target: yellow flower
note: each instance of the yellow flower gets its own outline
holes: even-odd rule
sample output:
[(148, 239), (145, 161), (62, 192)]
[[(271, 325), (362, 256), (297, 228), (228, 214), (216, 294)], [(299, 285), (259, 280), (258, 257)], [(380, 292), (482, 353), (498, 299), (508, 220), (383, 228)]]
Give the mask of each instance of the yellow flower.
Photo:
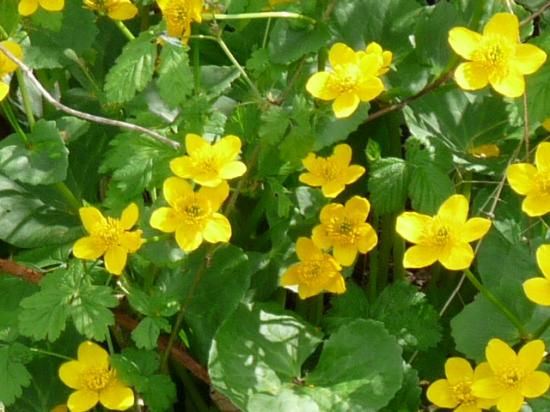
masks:
[(129, 0), (84, 0), (84, 5), (90, 9), (99, 13), (108, 15), (112, 20), (125, 20), (132, 19), (137, 14), (138, 10), (136, 6)]
[(352, 154), (352, 150), (350, 146), (346, 144), (340, 144), (335, 147), (332, 155), (326, 158), (322, 157), (318, 157), (313, 153), (309, 153), (306, 158), (301, 161), (307, 172), (300, 174), (299, 179), (302, 183), (315, 187), (321, 186), (322, 191), (324, 196), (328, 198), (334, 198), (344, 190), (345, 185), (353, 183), (366, 172), (364, 167), (357, 165), (350, 165)]
[(366, 102), (374, 99), (385, 89), (382, 81), (376, 76), (381, 68), (380, 56), (376, 53), (357, 53), (343, 43), (334, 43), (329, 52), (329, 60), (333, 71), (324, 71), (313, 74), (309, 79), (306, 85), (307, 91), (315, 97), (327, 101), (334, 100), (332, 107), (334, 113), (337, 118), (343, 118), (348, 117), (354, 113), (360, 102)]
[(546, 118), (543, 122), (542, 124), (543, 128), (547, 131), (550, 131), (550, 118)]
[(370, 204), (367, 199), (358, 196), (354, 196), (346, 202), (345, 206), (338, 204), (328, 204), (321, 210), (320, 217), (321, 224), (315, 227), (312, 234), (312, 239), (318, 247), (324, 249), (333, 248), (333, 253), (335, 258), (341, 265), (348, 266), (352, 265), (358, 252), (362, 253), (366, 253), (374, 248), (378, 241), (376, 233), (369, 223), (365, 223), (370, 209)]
[(491, 226), (491, 222), (487, 219), (481, 218), (475, 218), (467, 219), (469, 206), (466, 198), (461, 195), (452, 195), (442, 204), (434, 217), (414, 212), (405, 212), (398, 216), (396, 224), (396, 232), (406, 240), (415, 244), (405, 252), (403, 263), (406, 268), (420, 268), (428, 266), (438, 261), (446, 268), (450, 270), (462, 270), (469, 267), (474, 257), (474, 252), (469, 243), (479, 239), (485, 235)]
[(534, 340), (524, 345), (517, 355), (508, 344), (499, 339), (491, 339), (486, 348), (485, 355), (491, 370), (491, 376), (477, 380), (472, 386), (473, 395), (484, 398), (495, 399), (498, 410), (502, 412), (518, 412), (525, 398), (535, 398), (545, 394), (550, 384), (550, 378), (547, 373), (536, 370), (544, 357), (545, 345), (542, 340)]
[[(0, 102), (6, 97), (9, 92), (9, 85), (7, 82), (3, 82), (2, 79), (7, 75), (13, 72), (17, 69), (17, 65), (3, 53), (0, 51)], [(4, 47), (10, 52), (20, 59), (22, 58), (23, 54), (21, 47), (17, 43), (10, 41), (4, 41), (0, 43)]]
[(379, 44), (375, 42), (370, 42), (367, 46), (365, 50), (366, 55), (371, 55), (375, 56), (378, 61), (379, 67), (377, 72), (377, 76), (380, 76), (388, 72), (392, 61), (393, 55), (391, 51), (384, 50)]
[(82, 412), (90, 410), (99, 402), (108, 409), (115, 410), (126, 410), (134, 404), (134, 396), (133, 391), (118, 379), (116, 370), (111, 367), (108, 353), (100, 346), (90, 341), (85, 341), (78, 346), (78, 359), (66, 362), (61, 365), (58, 372), (62, 382), (75, 391), (68, 397), (67, 406), (71, 412)]
[(472, 386), (473, 382), (491, 375), (490, 367), (486, 363), (478, 366), (473, 370), (469, 362), (463, 358), (453, 357), (447, 360), (445, 364), (445, 374), (447, 379), (440, 379), (432, 383), (428, 388), (426, 396), (432, 403), (441, 408), (448, 408), (460, 412), (478, 412), (484, 409), (488, 409), (496, 403), (492, 400), (482, 399), (473, 395), (472, 390)]
[(231, 236), (231, 226), (226, 217), (217, 212), (229, 193), (229, 185), (224, 180), (218, 187), (202, 187), (198, 192), (194, 192), (190, 184), (186, 181), (177, 177), (171, 177), (165, 180), (163, 187), (164, 196), (170, 207), (161, 207), (153, 212), (150, 221), (151, 226), (163, 232), (170, 233), (175, 232), (175, 238), (180, 248), (186, 252), (190, 252), (198, 248), (204, 240), (211, 243), (228, 242)]
[(333, 257), (321, 251), (310, 238), (300, 237), (296, 244), (296, 253), (301, 262), (291, 265), (282, 276), (280, 282), (281, 286), (287, 286), (298, 285), (298, 293), (301, 300), (318, 294), (325, 290), (330, 292), (339, 294), (344, 293), (346, 289), (345, 282), (340, 272), (341, 267)]
[(525, 87), (524, 75), (535, 73), (546, 60), (546, 52), (533, 45), (520, 43), (518, 18), (514, 15), (509, 13), (496, 13), (483, 28), (483, 35), (463, 27), (456, 27), (450, 30), (448, 40), (454, 51), (470, 62), (460, 63), (455, 72), (455, 80), (463, 90), (476, 90), (484, 88), (488, 83), (500, 94), (510, 97), (517, 97), (523, 95)]
[(522, 209), (528, 216), (542, 216), (550, 211), (550, 143), (544, 142), (539, 144), (536, 150), (534, 165), (526, 163), (521, 163), (510, 165), (506, 171), (508, 182), (513, 190), (519, 194), (526, 196), (522, 203)]
[(78, 240), (73, 247), (73, 252), (74, 256), (80, 259), (94, 260), (104, 255), (105, 267), (108, 272), (115, 275), (120, 275), (126, 265), (128, 253), (134, 253), (143, 245), (142, 230), (129, 231), (137, 223), (139, 215), (139, 210), (136, 204), (132, 203), (123, 211), (120, 219), (116, 219), (111, 217), (104, 217), (98, 209), (94, 207), (83, 207), (79, 209), (80, 216), (85, 229), (90, 235)]
[(523, 284), (523, 288), (526, 295), (531, 301), (541, 305), (550, 306), (550, 245), (542, 245), (537, 249), (536, 256), (538, 265), (545, 278), (537, 277), (526, 280)]
[(21, 16), (27, 16), (31, 15), (35, 13), (39, 6), (48, 11), (60, 11), (64, 8), (65, 0), (20, 0), (18, 6), (18, 11)]
[(201, 185), (209, 187), (215, 187), (222, 183), (223, 180), (227, 180), (242, 176), (246, 171), (245, 163), (235, 160), (240, 152), (241, 148), (241, 141), (237, 136), (229, 135), (224, 137), (212, 145), (199, 135), (193, 134), (187, 134), (185, 142), (188, 155), (173, 159), (170, 163), (170, 167), (174, 174), (182, 178), (189, 178)]
[(167, 23), (168, 35), (174, 37), (180, 37), (185, 44), (191, 34), (191, 23), (196, 22), (200, 23), (202, 19), (201, 13), (203, 8), (203, 0), (157, 0), (157, 2)]
[(468, 150), (469, 154), (477, 158), (487, 158), (498, 157), (500, 154), (500, 150), (498, 146), (494, 144), (485, 144), (479, 146), (473, 147)]

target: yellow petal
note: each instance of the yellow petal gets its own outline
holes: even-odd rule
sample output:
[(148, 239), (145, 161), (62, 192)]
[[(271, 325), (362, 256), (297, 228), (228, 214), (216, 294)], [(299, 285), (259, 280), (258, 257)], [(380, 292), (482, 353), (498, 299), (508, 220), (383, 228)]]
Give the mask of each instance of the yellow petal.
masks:
[(150, 220), (150, 225), (154, 228), (166, 233), (170, 233), (175, 232), (178, 227), (181, 223), (181, 220), (178, 216), (174, 209), (167, 207), (162, 207), (155, 210), (152, 214)]
[(501, 397), (505, 393), (506, 389), (496, 377), (488, 377), (490, 378), (485, 378), (474, 381), (471, 387), (473, 394), (478, 397), (490, 399), (495, 399)]
[(319, 161), (314, 153), (310, 152), (305, 158), (301, 160), (302, 164), (306, 169), (310, 171), (315, 168), (315, 167)]
[(193, 133), (189, 133), (186, 135), (185, 142), (186, 150), (188, 155), (193, 156), (200, 153), (201, 151), (210, 149), (211, 147), (209, 143), (203, 137)]
[(353, 64), (357, 63), (357, 57), (354, 51), (349, 47), (343, 43), (335, 43), (331, 48), (329, 52), (329, 58), (330, 64), (334, 67), (338, 65), (347, 64)]
[(283, 286), (289, 286), (296, 285), (300, 283), (300, 278), (298, 269), (301, 264), (300, 262), (289, 267), (284, 273), (281, 277), (280, 281), (280, 285)]
[(93, 233), (100, 227), (106, 223), (105, 219), (101, 212), (95, 207), (83, 207), (79, 209), (79, 214), (84, 227), (89, 233)]
[(123, 233), (120, 237), (119, 240), (120, 245), (124, 248), (130, 253), (136, 252), (141, 246), (145, 242), (142, 238), (142, 230), (135, 230), (137, 231)]
[(483, 158), (481, 159), (497, 157), (500, 155), (500, 150), (498, 146), (494, 144), (486, 144), (478, 146), (468, 149), (468, 153), (477, 158)]
[(447, 380), (441, 379), (432, 383), (428, 388), (426, 395), (430, 402), (434, 404), (439, 407), (446, 408), (454, 408), (458, 405), (458, 401), (456, 400)]
[(109, 355), (107, 351), (97, 344), (91, 341), (85, 341), (79, 345), (77, 357), (79, 362), (80, 362), (86, 366), (91, 366), (95, 368), (106, 369), (109, 367)]
[(322, 186), (322, 192), (325, 197), (329, 198), (333, 198), (337, 196), (345, 189), (345, 185), (337, 181), (332, 181), (330, 182), (324, 183)]
[(544, 193), (537, 193), (533, 194), (528, 194), (526, 198), (522, 201), (522, 210), (528, 215), (532, 217), (541, 216), (549, 212), (550, 212), (550, 194)]
[(324, 289), (332, 293), (340, 294), (345, 292), (346, 291), (346, 287), (344, 278), (340, 275), (334, 277), (330, 282), (324, 285)]
[(74, 389), (78, 389), (82, 387), (81, 381), (81, 377), (86, 368), (84, 364), (80, 362), (76, 361), (70, 361), (62, 364), (59, 369), (58, 374), (60, 379), (64, 384), (70, 388)]
[(194, 192), (190, 184), (186, 181), (180, 178), (176, 177), (168, 177), (164, 182), (163, 187), (163, 191), (164, 197), (169, 204), (173, 207), (177, 205), (179, 199), (188, 196)]
[(369, 201), (365, 198), (358, 196), (354, 196), (346, 202), (345, 206), (345, 210), (348, 215), (353, 213), (355, 215), (359, 215), (362, 222), (367, 219), (370, 209), (370, 205)]
[(472, 60), (472, 55), (478, 47), (483, 37), (478, 33), (468, 29), (464, 27), (455, 27), (449, 31), (448, 41), (453, 50), (459, 55), (464, 58), (468, 60)]
[(102, 390), (99, 395), (99, 402), (109, 409), (114, 410), (125, 410), (131, 407), (134, 403), (134, 395), (133, 391), (129, 388), (124, 386), (118, 382), (116, 384), (112, 384)]
[(468, 243), (462, 242), (456, 242), (444, 249), (444, 250), (439, 257), (439, 260), (444, 267), (449, 270), (461, 270), (469, 268), (474, 257), (474, 253), (472, 247)]
[(550, 172), (550, 143), (546, 142), (541, 142), (537, 147), (535, 157), (535, 165), (539, 172)]
[(541, 270), (545, 277), (550, 280), (550, 245), (546, 244), (542, 245), (537, 249), (536, 256), (538, 266)]
[(63, 9), (64, 7), (64, 0), (39, 0), (40, 6), (46, 10), (49, 11), (59, 11)]
[(475, 367), (474, 374), (474, 380), (477, 380), (491, 377), (495, 376), (488, 362), (483, 362), (479, 364)]
[(115, 245), (109, 248), (105, 253), (104, 257), (105, 267), (108, 272), (115, 275), (120, 275), (125, 267), (127, 260), (127, 250), (120, 246)]
[(36, 11), (38, 7), (38, 0), (20, 0), (20, 1), (18, 5), (18, 11), (21, 16), (27, 16), (31, 15), (36, 12)]
[(176, 231), (176, 241), (181, 249), (185, 252), (190, 252), (197, 249), (199, 247), (203, 240), (202, 234), (198, 231), (196, 229), (185, 226), (180, 226)]
[(524, 292), (528, 298), (530, 300), (537, 304), (546, 306), (550, 306), (550, 281), (547, 279), (541, 277), (537, 277), (526, 280), (523, 285)]
[(359, 82), (357, 86), (357, 93), (360, 100), (364, 102), (367, 102), (372, 100), (379, 96), (384, 90), (384, 85), (381, 80), (377, 77), (369, 77)]
[(0, 81), (0, 102), (8, 95), (9, 91), (9, 85), (6, 83), (2, 81)]
[(378, 241), (377, 233), (374, 230), (370, 225), (366, 224), (367, 228), (359, 239), (357, 243), (357, 248), (360, 253), (366, 253), (373, 249), (377, 245)]
[(190, 15), (193, 20), (199, 23), (202, 21), (202, 15), (201, 17), (202, 10), (204, 6), (204, 0), (191, 0), (190, 3)]
[(529, 193), (534, 188), (535, 184), (535, 177), (537, 173), (536, 167), (530, 164), (524, 163), (520, 163), (518, 164), (513, 164), (508, 167), (506, 171), (507, 180), (513, 190), (517, 193), (521, 195), (525, 195)]
[(339, 144), (335, 146), (331, 158), (333, 160), (340, 166), (346, 166), (350, 163), (352, 156), (352, 150), (350, 145), (343, 143), (345, 144)]
[(403, 260), (403, 264), (405, 268), (420, 268), (429, 266), (435, 262), (438, 257), (437, 252), (434, 248), (427, 246), (423, 246), (417, 245), (413, 246), (406, 250)]
[(500, 396), (497, 402), (497, 409), (501, 412), (519, 412), (523, 403), (524, 399), (523, 395), (517, 390), (512, 390)]
[(340, 204), (336, 203), (330, 203), (322, 208), (320, 215), (320, 221), (323, 223), (329, 223), (333, 219), (340, 219), (344, 218), (346, 212), (344, 206)]
[(422, 240), (425, 228), (429, 227), (432, 222), (432, 217), (415, 212), (403, 212), (396, 218), (396, 232), (407, 241), (414, 243), (418, 243)]
[(308, 80), (306, 84), (306, 89), (309, 93), (315, 97), (326, 101), (335, 99), (338, 95), (336, 87), (330, 87), (330, 79), (332, 74), (328, 72), (319, 72), (312, 75)]
[(525, 84), (523, 75), (517, 70), (512, 68), (508, 70), (507, 76), (502, 76), (495, 74), (491, 74), (489, 77), (489, 81), (493, 88), (499, 93), (507, 97), (515, 98), (523, 95), (525, 88)]
[(547, 56), (545, 52), (541, 49), (536, 46), (529, 44), (518, 44), (516, 47), (516, 52), (514, 60), (514, 64), (521, 74), (531, 74), (535, 72), (543, 65), (546, 60)]
[(454, 412), (481, 412), (480, 408), (475, 404), (460, 404), (455, 410), (454, 408)]
[[(18, 65), (14, 62), (4, 54), (0, 51), (0, 73), (4, 74), (6, 73), (10, 73), (16, 70)], [(4, 41), (0, 43), (0, 44), (10, 52), (17, 58), (22, 59), (23, 53), (21, 46), (17, 43), (12, 41)]]
[(485, 350), (486, 358), (490, 365), (493, 370), (498, 370), (509, 365), (515, 365), (517, 357), (516, 354), (508, 344), (501, 340), (496, 338), (492, 338), (488, 343)]
[(468, 361), (462, 358), (456, 357), (452, 357), (446, 360), (445, 367), (445, 374), (450, 384), (453, 385), (457, 383), (466, 379), (471, 380), (474, 375), (473, 369)]
[(222, 203), (226, 200), (229, 195), (229, 186), (226, 181), (221, 181), (223, 182), (215, 187), (202, 187), (198, 192), (203, 195), (207, 198), (211, 205), (212, 211), (217, 211), (221, 207)]
[(137, 223), (139, 216), (139, 209), (136, 203), (132, 203), (126, 207), (122, 213), (120, 221), (121, 225), (124, 230), (129, 230)]
[(483, 237), (489, 230), (491, 226), (491, 221), (487, 219), (483, 218), (479, 218), (475, 217), (468, 220), (461, 229), (459, 234), (462, 240), (466, 242), (471, 242), (479, 239)]
[(226, 217), (219, 213), (214, 213), (208, 221), (204, 229), (202, 234), (205, 240), (211, 243), (224, 242), (228, 242), (231, 237), (231, 227), (230, 223)]
[(550, 118), (546, 118), (543, 122), (542, 124), (543, 128), (547, 131), (550, 131)]
[(229, 180), (244, 175), (247, 169), (246, 165), (240, 161), (233, 161), (228, 163), (227, 163), (222, 166), (219, 171), (219, 176), (223, 179)]
[(358, 106), (360, 101), (359, 96), (355, 93), (345, 93), (338, 96), (334, 101), (332, 105), (332, 108), (336, 118), (344, 118), (348, 117), (354, 113)]
[(322, 290), (318, 285), (311, 285), (311, 286), (304, 284), (299, 284), (298, 289), (298, 294), (301, 300), (302, 299), (306, 299), (312, 296), (319, 294)]
[(540, 371), (535, 371), (523, 379), (520, 390), (522, 395), (526, 397), (533, 398), (538, 397), (544, 394), (548, 389), (550, 385), (550, 378), (546, 372)]
[(519, 42), (519, 23), (517, 18), (514, 14), (508, 13), (497, 13), (491, 17), (484, 27), (483, 31), (483, 35), (499, 35), (504, 37), (510, 42), (514, 44)]
[(351, 266), (355, 260), (357, 253), (357, 248), (353, 246), (349, 245), (335, 245), (333, 249), (333, 254), (335, 259), (343, 266)]
[(296, 253), (298, 257), (301, 261), (305, 261), (315, 259), (323, 259), (322, 253), (319, 249), (314, 243), (311, 239), (304, 237), (299, 237), (296, 243)]
[(519, 361), (520, 365), (524, 371), (529, 372), (535, 371), (544, 358), (545, 349), (545, 345), (543, 341), (538, 339), (526, 343), (519, 351), (517, 356)]
[(93, 260), (97, 259), (105, 253), (106, 249), (106, 245), (104, 241), (99, 237), (95, 236), (88, 236), (78, 239), (73, 246), (73, 254), (76, 258), (80, 259)]
[(213, 149), (219, 154), (221, 158), (227, 161), (233, 160), (237, 157), (241, 150), (241, 142), (240, 138), (234, 135), (227, 135), (214, 144)]
[(317, 175), (307, 172), (299, 175), (299, 181), (308, 185), (314, 187), (322, 186), (324, 182), (323, 178)]
[(437, 213), (438, 216), (446, 221), (457, 222), (462, 223), (466, 222), (467, 217), (469, 208), (468, 201), (463, 195), (457, 194), (449, 197), (440, 207)]
[(327, 236), (326, 231), (322, 225), (318, 225), (312, 230), (312, 234), (311, 238), (317, 247), (321, 249), (327, 249), (331, 247), (332, 243), (331, 239)]
[(88, 411), (94, 407), (98, 403), (99, 399), (98, 392), (89, 390), (79, 390), (72, 393), (69, 397), (67, 403), (68, 408), (72, 412), (83, 412)]
[(462, 90), (478, 90), (484, 88), (489, 82), (488, 72), (481, 63), (475, 62), (460, 63), (454, 74), (454, 79)]
[(360, 178), (365, 172), (365, 168), (361, 166), (357, 165), (351, 165), (345, 170), (344, 175), (344, 180), (346, 184), (350, 184), (354, 182)]
[(177, 176), (183, 178), (188, 178), (192, 177), (195, 172), (195, 168), (194, 168), (192, 159), (188, 156), (183, 156), (172, 159), (169, 163), (171, 171)]
[(121, 1), (113, 4), (108, 9), (108, 15), (111, 19), (118, 20), (127, 20), (131, 19), (135, 17), (138, 11), (137, 7), (129, 1)]

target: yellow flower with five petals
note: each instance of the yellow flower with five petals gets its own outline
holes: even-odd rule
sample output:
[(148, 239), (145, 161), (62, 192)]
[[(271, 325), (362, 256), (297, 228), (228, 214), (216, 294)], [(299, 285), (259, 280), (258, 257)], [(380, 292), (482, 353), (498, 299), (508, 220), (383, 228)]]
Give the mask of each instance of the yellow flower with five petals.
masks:
[(157, 3), (166, 21), (168, 34), (169, 36), (182, 38), (182, 42), (187, 43), (188, 39), (191, 34), (191, 23), (196, 22), (200, 23), (202, 19), (203, 0), (157, 0)]
[(320, 214), (320, 218), (321, 224), (315, 227), (312, 234), (312, 239), (319, 248), (326, 249), (333, 248), (333, 253), (334, 257), (341, 265), (346, 266), (352, 265), (358, 253), (366, 253), (373, 249), (376, 245), (378, 240), (376, 233), (370, 224), (365, 223), (370, 210), (370, 204), (367, 199), (359, 196), (354, 196), (346, 202), (345, 206), (340, 204), (332, 203), (323, 207)]
[(107, 15), (110, 18), (114, 20), (126, 20), (134, 18), (138, 11), (137, 7), (129, 0), (84, 0), (84, 5), (88, 8), (99, 13)]
[(170, 207), (157, 208), (152, 214), (150, 220), (150, 225), (154, 228), (166, 233), (175, 233), (176, 242), (183, 251), (190, 252), (198, 248), (205, 239), (208, 243), (228, 242), (232, 233), (230, 224), (227, 218), (217, 211), (229, 194), (229, 187), (226, 181), (215, 187), (203, 187), (196, 193), (187, 181), (177, 177), (171, 177), (165, 180), (163, 187), (164, 196)]
[(526, 280), (523, 284), (523, 288), (526, 295), (530, 300), (540, 305), (550, 306), (550, 245), (546, 244), (547, 245), (541, 245), (537, 250), (536, 255), (537, 263), (544, 276), (545, 277), (537, 277)]
[(327, 157), (318, 157), (313, 153), (309, 153), (306, 158), (302, 160), (302, 164), (308, 171), (299, 175), (300, 182), (315, 187), (320, 186), (325, 197), (330, 198), (334, 198), (344, 190), (345, 186), (354, 182), (365, 173), (365, 168), (358, 165), (350, 165), (352, 154), (352, 150), (350, 146), (346, 144), (340, 144), (335, 147), (331, 156)]
[(139, 210), (136, 204), (132, 203), (124, 209), (120, 219), (109, 217), (104, 217), (102, 213), (95, 207), (83, 207), (79, 209), (80, 217), (85, 228), (89, 235), (78, 240), (73, 247), (73, 255), (79, 259), (94, 260), (104, 255), (105, 268), (108, 272), (115, 275), (120, 275), (126, 265), (128, 253), (133, 253), (137, 251), (144, 242), (141, 230), (129, 231), (137, 223), (139, 216)]
[(463, 90), (480, 90), (489, 84), (499, 93), (508, 97), (517, 97), (523, 95), (525, 88), (524, 75), (531, 74), (537, 71), (546, 60), (546, 53), (541, 49), (533, 45), (520, 43), (518, 18), (514, 14), (506, 13), (497, 13), (485, 24), (482, 35), (463, 27), (456, 27), (450, 30), (448, 40), (454, 51), (469, 62), (461, 63), (457, 68), (454, 75), (456, 81)]
[(67, 406), (71, 412), (83, 412), (94, 408), (98, 402), (110, 410), (126, 410), (134, 404), (134, 392), (117, 378), (117, 371), (110, 366), (110, 359), (108, 354), (103, 348), (91, 341), (87, 341), (79, 344), (77, 359), (63, 363), (58, 370), (61, 381), (70, 388), (76, 390), (68, 397)]
[(506, 171), (507, 180), (513, 190), (519, 194), (526, 196), (522, 203), (522, 210), (528, 215), (534, 217), (543, 215), (550, 212), (550, 143), (546, 142), (542, 142), (537, 146), (534, 165), (527, 163), (519, 163), (510, 165)]
[(18, 6), (18, 11), (21, 16), (28, 16), (34, 14), (37, 10), (39, 6), (44, 9), (48, 11), (59, 11), (63, 10), (65, 4), (65, 0), (20, 0)]
[(490, 340), (486, 347), (485, 353), (491, 372), (490, 376), (475, 381), (472, 385), (472, 393), (476, 396), (495, 400), (498, 411), (505, 412), (519, 412), (525, 398), (535, 398), (541, 396), (547, 391), (550, 384), (550, 378), (546, 372), (536, 370), (545, 357), (545, 343), (541, 340), (533, 340), (524, 345), (516, 355), (512, 348), (502, 340), (494, 338)]
[(292, 286), (297, 285), (299, 297), (303, 299), (316, 295), (326, 290), (333, 293), (344, 293), (346, 289), (345, 282), (340, 272), (341, 267), (333, 257), (319, 249), (310, 238), (300, 237), (296, 244), (296, 253), (300, 262), (289, 267), (281, 277), (280, 282), (281, 286)]
[[(17, 69), (17, 65), (3, 53), (0, 51), (0, 102), (8, 95), (9, 91), (9, 85), (7, 82), (3, 82), (2, 79), (7, 75), (13, 72)], [(10, 41), (4, 41), (0, 43), (1, 45), (18, 58), (21, 59), (23, 54), (21, 47), (17, 43)]]
[(170, 167), (173, 173), (182, 178), (189, 178), (201, 185), (209, 187), (215, 187), (221, 184), (223, 180), (229, 180), (243, 175), (246, 171), (246, 165), (236, 159), (240, 152), (241, 148), (241, 141), (237, 136), (231, 135), (225, 136), (215, 143), (211, 144), (201, 136), (194, 134), (187, 134), (185, 141), (186, 148), (188, 155), (173, 159), (170, 163)]
[(433, 217), (415, 212), (405, 212), (398, 216), (396, 223), (396, 232), (406, 240), (415, 244), (405, 252), (403, 260), (404, 268), (419, 268), (426, 267), (438, 261), (446, 268), (450, 270), (462, 270), (469, 267), (474, 257), (474, 252), (469, 243), (479, 239), (485, 235), (490, 228), (491, 222), (484, 218), (474, 218), (468, 219), (468, 200), (462, 195), (451, 195), (440, 207), (437, 214)]

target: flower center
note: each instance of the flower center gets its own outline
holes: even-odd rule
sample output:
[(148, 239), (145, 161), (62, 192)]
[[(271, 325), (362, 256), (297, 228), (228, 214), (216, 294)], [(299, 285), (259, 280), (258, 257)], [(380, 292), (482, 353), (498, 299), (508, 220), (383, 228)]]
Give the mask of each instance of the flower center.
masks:
[(105, 388), (109, 383), (114, 375), (114, 370), (110, 369), (98, 368), (90, 368), (81, 375), (82, 385), (85, 388), (92, 391), (98, 391)]
[(550, 175), (546, 173), (541, 173), (539, 172), (536, 176), (535, 180), (538, 190), (546, 194), (550, 194)]
[(326, 279), (328, 277), (332, 277), (335, 271), (334, 269), (326, 259), (316, 259), (314, 260), (305, 261), (300, 264), (298, 273), (300, 278), (301, 282), (309, 286), (317, 285), (322, 279)]
[(358, 235), (357, 225), (348, 218), (344, 218), (342, 219), (331, 219), (327, 226), (327, 234), (335, 243), (346, 244), (355, 244), (357, 239)]
[(358, 74), (359, 69), (356, 65), (348, 64), (339, 65), (334, 68), (334, 81), (333, 85), (340, 94), (355, 92), (358, 81), (359, 73)]
[(179, 1), (171, 1), (164, 13), (164, 15), (167, 20), (168, 24), (172, 26), (176, 26), (185, 25), (188, 19), (188, 11), (185, 2)]
[(106, 245), (110, 247), (114, 246), (119, 244), (119, 240), (121, 236), (124, 232), (124, 230), (121, 226), (119, 220), (110, 217), (106, 217), (106, 223), (100, 228), (99, 235)]
[(449, 227), (445, 225), (440, 224), (436, 224), (434, 228), (432, 228), (431, 232), (429, 237), (432, 244), (436, 246), (443, 247), (447, 245), (451, 239), (451, 235)]
[(177, 203), (175, 208), (179, 213), (186, 225), (199, 226), (203, 226), (203, 225), (210, 214), (210, 209), (209, 204), (198, 192), (181, 199)]
[(319, 159), (320, 163), (318, 169), (318, 174), (323, 177), (326, 181), (330, 181), (335, 180), (339, 173), (339, 170), (337, 166), (334, 162), (329, 159)]
[(523, 371), (515, 367), (511, 367), (503, 370), (498, 374), (499, 379), (501, 383), (509, 389), (516, 388), (520, 382), (523, 378)]
[(200, 172), (205, 173), (210, 173), (219, 174), (219, 167), (217, 159), (212, 153), (200, 153), (196, 160), (195, 165)]
[(471, 381), (465, 380), (451, 386), (451, 390), (454, 396), (460, 404), (467, 405), (474, 405), (476, 402), (476, 397), (472, 394), (471, 389)]
[(484, 67), (487, 70), (492, 74), (502, 77), (506, 76), (508, 72), (508, 63), (513, 51), (511, 46), (507, 40), (500, 36), (490, 36), (483, 39), (478, 49), (474, 53), (472, 60), (481, 63)]

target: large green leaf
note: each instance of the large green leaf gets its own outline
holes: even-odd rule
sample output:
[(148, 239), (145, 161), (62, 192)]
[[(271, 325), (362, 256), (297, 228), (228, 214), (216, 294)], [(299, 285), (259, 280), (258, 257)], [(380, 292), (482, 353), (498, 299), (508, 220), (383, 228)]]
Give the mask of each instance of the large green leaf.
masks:
[(400, 211), (404, 208), (407, 197), (407, 188), (409, 187), (411, 174), (411, 168), (405, 160), (399, 158), (387, 157), (372, 162), (369, 175), (368, 186), (370, 194), (370, 199), (376, 212), (381, 215)]
[(330, 33), (327, 27), (323, 23), (317, 24), (313, 28), (307, 27), (300, 29), (295, 29), (291, 27), (291, 23), (283, 19), (279, 19), (275, 24), (270, 36), (270, 41), (268, 47), (270, 60), (274, 63), (281, 64), (287, 64), (295, 61), (308, 53), (314, 52), (325, 46), (330, 38)]
[(161, 97), (169, 106), (174, 107), (185, 101), (193, 90), (194, 82), (193, 75), (189, 66), (189, 60), (186, 48), (178, 47), (167, 42), (164, 45), (160, 55), (160, 64), (158, 82), (159, 92)]
[(20, 305), (20, 301), (25, 297), (37, 291), (37, 286), (17, 277), (9, 276), (4, 276), (0, 275), (0, 342), (5, 341), (10, 342), (17, 338), (19, 334), (17, 321), (17, 317), (21, 310)]
[(14, 343), (13, 345), (0, 347), (0, 382), (3, 382), (0, 386), (0, 398), (5, 405), (10, 406), (23, 392), (23, 387), (28, 386), (31, 382), (31, 376), (25, 365), (31, 360), (32, 356), (28, 348), (18, 343)]

